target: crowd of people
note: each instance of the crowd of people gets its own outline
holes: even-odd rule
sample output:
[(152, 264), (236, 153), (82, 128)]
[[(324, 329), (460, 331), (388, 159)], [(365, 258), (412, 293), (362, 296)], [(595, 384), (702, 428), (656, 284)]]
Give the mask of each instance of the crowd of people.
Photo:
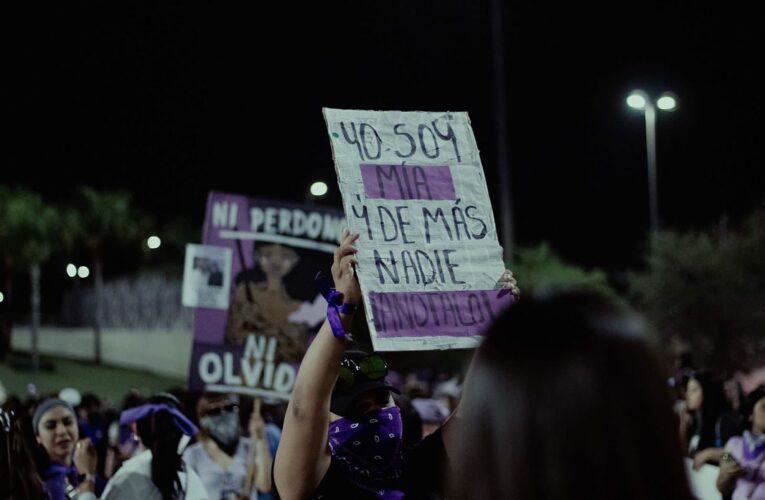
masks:
[[(332, 272), (335, 288), (342, 298), (336, 322), (325, 322), (305, 353), (289, 403), (281, 404), (231, 394), (172, 392), (153, 395), (127, 394), (119, 409), (103, 408), (97, 397), (66, 390), (47, 398), (8, 398), (0, 412), (0, 498), (25, 499), (244, 499), (543, 499), (676, 499), (693, 498), (683, 459), (692, 460), (694, 469), (711, 463), (720, 467), (716, 487), (728, 498), (765, 498), (765, 388), (725, 393), (722, 381), (711, 372), (683, 367), (667, 384), (668, 371), (649, 342), (641, 319), (596, 292), (569, 290), (524, 297), (495, 320), (462, 379), (441, 374), (425, 381), (412, 374), (394, 376), (383, 355), (363, 350), (348, 334), (362, 296), (355, 273), (357, 235), (346, 232), (334, 255)], [(519, 297), (520, 293), (511, 272), (507, 271), (497, 283)]]

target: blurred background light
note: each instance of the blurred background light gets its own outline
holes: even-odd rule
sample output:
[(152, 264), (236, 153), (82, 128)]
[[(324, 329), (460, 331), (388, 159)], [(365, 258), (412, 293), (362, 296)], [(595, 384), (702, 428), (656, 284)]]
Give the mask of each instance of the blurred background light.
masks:
[(311, 195), (318, 197), (323, 196), (328, 193), (328, 188), (327, 184), (321, 181), (318, 181), (313, 183), (310, 187), (310, 191)]
[(161, 245), (161, 239), (157, 236), (151, 235), (147, 240), (147, 245), (149, 249), (156, 249), (160, 247)]
[(83, 279), (88, 277), (90, 273), (89, 268), (85, 266), (80, 266), (77, 271), (77, 275), (81, 278), (83, 278)]
[(628, 96), (627, 101), (628, 106), (635, 109), (644, 109), (646, 105), (646, 99), (642, 92), (636, 91)]

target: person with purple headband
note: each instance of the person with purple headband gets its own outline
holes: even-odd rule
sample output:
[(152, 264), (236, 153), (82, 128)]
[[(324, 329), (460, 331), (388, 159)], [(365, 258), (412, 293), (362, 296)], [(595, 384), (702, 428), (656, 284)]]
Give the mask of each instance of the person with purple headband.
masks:
[(120, 417), (120, 424), (132, 424), (135, 434), (140, 442), (139, 453), (125, 462), (110, 480), (101, 498), (108, 500), (173, 500), (177, 499), (198, 500), (207, 500), (207, 493), (199, 477), (185, 466), (180, 453), (179, 444), (183, 436), (195, 436), (199, 429), (179, 410), (180, 402), (171, 394), (159, 394), (149, 399), (146, 404), (123, 411)]
[[(382, 356), (357, 350), (346, 350), (347, 340), (355, 310), (361, 301), (361, 293), (355, 273), (356, 255), (355, 243), (359, 236), (346, 230), (334, 255), (332, 275), (336, 289), (325, 288), (323, 292), (329, 303), (328, 316), (308, 350), (302, 362), (286, 414), (282, 437), (274, 462), (274, 497), (285, 499), (419, 499), (440, 498), (443, 493), (442, 467), (445, 463), (447, 454), (442, 437), (446, 425), (407, 451), (402, 450), (402, 430), (401, 415), (391, 396), (392, 387), (386, 382), (387, 364)], [(509, 270), (503, 277), (503, 285), (517, 295), (518, 290)]]
[(720, 470), (717, 482), (718, 489), (725, 495), (732, 494), (732, 500), (746, 499), (750, 498), (757, 499), (765, 498), (765, 386), (761, 385), (748, 395), (744, 411), (749, 423), (749, 429), (744, 431), (743, 435), (730, 438), (727, 442), (720, 463)]

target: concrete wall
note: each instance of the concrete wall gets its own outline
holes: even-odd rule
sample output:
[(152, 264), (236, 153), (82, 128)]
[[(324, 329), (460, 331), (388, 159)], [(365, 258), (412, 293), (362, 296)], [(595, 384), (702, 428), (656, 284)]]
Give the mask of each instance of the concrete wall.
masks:
[[(137, 330), (106, 328), (102, 334), (102, 354), (103, 364), (139, 370), (182, 379), (187, 377), (193, 341), (193, 331)], [(39, 333), (39, 349), (41, 354), (72, 359), (90, 361), (94, 360), (94, 334), (92, 328), (64, 328), (42, 327)], [(12, 345), (14, 350), (26, 352), (31, 351), (31, 335), (29, 327), (18, 326), (13, 328)]]

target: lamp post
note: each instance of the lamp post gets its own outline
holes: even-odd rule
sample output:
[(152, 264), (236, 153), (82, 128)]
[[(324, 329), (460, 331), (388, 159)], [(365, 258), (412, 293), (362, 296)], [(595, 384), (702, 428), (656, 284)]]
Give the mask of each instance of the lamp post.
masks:
[(645, 117), (649, 194), (650, 228), (653, 237), (659, 230), (657, 187), (656, 158), (656, 118), (657, 110), (672, 111), (676, 109), (677, 105), (676, 100), (672, 94), (664, 93), (655, 103), (643, 90), (634, 90), (627, 99), (627, 103), (631, 108), (643, 111)]

